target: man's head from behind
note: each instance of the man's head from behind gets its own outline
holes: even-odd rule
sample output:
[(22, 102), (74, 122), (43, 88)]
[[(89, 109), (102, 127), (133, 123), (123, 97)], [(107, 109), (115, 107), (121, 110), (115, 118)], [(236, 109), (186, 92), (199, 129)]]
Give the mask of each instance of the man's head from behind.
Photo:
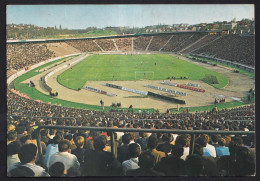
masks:
[(35, 161), (37, 152), (37, 148), (35, 144), (29, 143), (31, 144), (26, 144), (22, 146), (18, 153), (18, 158), (19, 156), (20, 161), (22, 164), (29, 163), (33, 161)]
[(133, 144), (130, 144), (128, 148), (129, 150), (130, 156), (131, 158), (135, 158), (139, 156), (141, 154), (141, 150), (140, 146), (136, 143), (131, 143)]
[(105, 136), (99, 136), (95, 138), (94, 141), (94, 147), (96, 151), (100, 151), (104, 149), (105, 148), (107, 144), (107, 140)]
[(148, 139), (148, 142), (147, 147), (151, 149), (152, 149), (156, 148), (158, 144), (158, 140), (157, 137), (152, 135), (152, 137), (151, 135)]
[(60, 141), (58, 145), (59, 152), (70, 152), (70, 142), (69, 141), (64, 139), (65, 140)]
[(84, 138), (83, 136), (77, 136), (75, 140), (75, 142), (76, 146), (81, 148), (82, 147), (84, 146), (84, 141), (85, 143)]
[(122, 141), (124, 144), (125, 145), (129, 144), (131, 139), (131, 135), (129, 134), (124, 134), (122, 137)]
[(60, 143), (63, 139), (63, 137), (59, 135), (57, 135), (53, 137), (53, 143), (55, 144), (59, 144), (59, 141)]
[(149, 151), (144, 151), (144, 153), (143, 151), (139, 157), (139, 160), (138, 165), (141, 167), (139, 168), (149, 169), (154, 167), (155, 163), (155, 159), (153, 154)]

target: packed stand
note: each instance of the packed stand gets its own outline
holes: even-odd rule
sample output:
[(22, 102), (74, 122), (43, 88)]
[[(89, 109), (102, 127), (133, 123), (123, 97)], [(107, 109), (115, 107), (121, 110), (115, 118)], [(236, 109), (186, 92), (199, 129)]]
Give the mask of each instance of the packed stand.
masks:
[(116, 51), (116, 48), (112, 39), (97, 39), (95, 40), (100, 47), (105, 51)]
[(182, 43), (192, 36), (193, 35), (189, 33), (185, 33), (183, 34), (174, 34), (170, 41), (162, 48), (162, 51), (175, 52), (176, 52), (175, 49), (179, 47)]
[(173, 35), (161, 35), (159, 36), (154, 36), (150, 45), (148, 49), (150, 51), (159, 51), (168, 41), (171, 37)]
[[(16, 94), (9, 92), (7, 96), (8, 115), (14, 115), (12, 118), (8, 116), (8, 121), (14, 121), (14, 119), (19, 120), (15, 115), (40, 116), (53, 117), (71, 117), (76, 119), (76, 126), (89, 126), (106, 127), (119, 126), (123, 123), (125, 125), (137, 125), (142, 128), (153, 128), (174, 129), (197, 130), (243, 130), (247, 129), (254, 132), (255, 109), (254, 105), (246, 106), (230, 109), (231, 110), (224, 109), (216, 111), (210, 111), (191, 113), (186, 112), (184, 113), (145, 113), (147, 112), (139, 113), (132, 113), (131, 111), (123, 112), (103, 112), (80, 109), (65, 107), (44, 103), (40, 103), (34, 100), (28, 99), (21, 97)], [(73, 119), (63, 119), (58, 123), (61, 125), (72, 125)], [(40, 121), (42, 118), (31, 118), (23, 118), (29, 121)], [(131, 119), (140, 119), (139, 121), (129, 120)], [(160, 119), (160, 121), (154, 120), (152, 119)], [(163, 121), (169, 119), (173, 121)], [(57, 120), (53, 120), (54, 124), (57, 121)], [(242, 120), (240, 121), (231, 121), (233, 120)]]
[(95, 176), (250, 176), (255, 175), (255, 147), (253, 135), (247, 136), (222, 135), (214, 134), (210, 136), (206, 134), (196, 135), (193, 154), (189, 153), (191, 139), (190, 135), (180, 134), (159, 133), (127, 132), (114, 132), (116, 154), (113, 155), (111, 151), (111, 137), (110, 133), (97, 131), (70, 130), (41, 130), (41, 146), (44, 158), (44, 162), (41, 166), (37, 154), (37, 144), (35, 138), (35, 132), (32, 128), (29, 122), (21, 122), (18, 124), (8, 124), (7, 137), (7, 175), (10, 177), (61, 177)]
[(71, 40), (65, 41), (67, 44), (83, 52), (88, 52), (101, 51), (101, 50), (95, 42), (92, 42), (94, 41), (90, 39), (88, 40)]
[(182, 50), (194, 43), (206, 35), (204, 34), (199, 33), (195, 33), (191, 35), (188, 39), (183, 42), (175, 49), (173, 50), (176, 52), (180, 52), (178, 51), (182, 52)]
[(152, 37), (153, 36), (138, 36), (140, 37), (136, 37), (134, 40), (134, 50), (138, 50), (145, 51)]
[(132, 38), (118, 38), (114, 39), (118, 48), (119, 51), (132, 51)]
[(206, 35), (205, 37), (190, 47), (184, 50), (183, 53), (191, 53), (196, 50), (203, 47), (204, 46), (205, 46), (211, 42), (221, 37), (222, 36), (214, 35)]
[[(89, 126), (94, 127), (107, 127), (141, 129), (139, 128), (154, 129), (195, 130), (222, 130), (251, 131), (255, 130), (253, 118), (255, 114), (255, 109), (254, 105), (240, 107), (229, 110), (224, 109), (219, 111), (213, 110), (208, 112), (184, 113), (160, 113), (102, 112), (70, 108), (37, 102), (33, 100), (20, 97), (10, 92), (7, 99), (8, 103), (8, 113), (14, 116), (8, 115), (7, 148), (7, 158), (8, 176), (15, 177), (43, 177), (50, 176), (54, 177), (97, 176), (198, 176), (237, 176), (254, 175), (255, 163), (255, 145), (254, 136), (217, 135), (198, 135), (195, 140), (194, 154), (190, 155), (189, 151), (191, 136), (187, 135), (134, 132), (130, 133), (114, 132), (116, 152), (113, 156), (111, 152), (110, 136), (107, 132), (72, 130), (41, 130), (41, 146), (44, 157), (44, 164), (39, 166), (39, 159), (37, 155), (37, 148), (36, 135), (34, 129), (39, 125)], [(77, 121), (67, 118), (51, 119), (37, 118), (29, 116), (74, 117)], [(244, 119), (240, 121), (228, 121), (233, 119)], [(136, 121), (128, 119), (141, 119)]]
[(254, 36), (229, 35), (227, 36), (222, 36), (222, 37), (203, 47), (193, 52), (193, 53), (198, 54), (202, 54), (210, 56), (215, 56), (213, 57), (218, 58), (226, 60), (230, 60), (230, 61), (239, 63), (251, 66), (255, 66), (255, 57), (254, 40)]
[(54, 52), (50, 51), (47, 47), (46, 44), (36, 43), (23, 43), (19, 44), (7, 44), (7, 62), (6, 67), (7, 65), (7, 70), (19, 70), (49, 59), (55, 56)]

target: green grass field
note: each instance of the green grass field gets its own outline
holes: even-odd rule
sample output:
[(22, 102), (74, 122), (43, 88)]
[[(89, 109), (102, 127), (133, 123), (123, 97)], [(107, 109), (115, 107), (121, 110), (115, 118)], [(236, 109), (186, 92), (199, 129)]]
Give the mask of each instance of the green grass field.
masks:
[[(35, 71), (53, 64), (64, 60), (64, 58), (43, 65), (35, 69), (31, 70), (19, 77), (15, 80), (15, 85), (16, 89), (23, 93), (27, 94), (30, 98), (35, 99), (41, 100), (46, 103), (52, 102), (51, 103), (53, 104), (60, 105), (67, 107), (72, 107), (82, 109), (95, 110), (102, 111), (102, 110), (101, 106), (90, 105), (86, 104), (72, 102), (55, 98), (53, 98), (50, 96), (42, 93), (33, 87), (29, 87), (28, 84), (26, 84), (20, 83), (23, 81), (40, 73)], [(241, 102), (235, 101), (232, 102), (220, 104), (216, 106), (220, 109), (234, 107), (243, 105), (246, 104)], [(211, 106), (191, 107), (190, 110), (191, 112), (196, 111), (210, 111), (215, 106), (213, 105), (209, 105)], [(175, 65), (181, 62), (182, 61), (171, 56), (166, 57), (171, 60), (170, 62), (174, 61), (173, 64)], [(145, 109), (140, 109), (140, 110), (154, 112), (154, 109), (150, 109), (149, 108)], [(105, 107), (105, 111), (109, 111), (112, 107)], [(170, 110), (173, 112), (178, 112), (174, 107), (173, 109)], [(135, 108), (133, 112), (138, 112), (139, 108)], [(180, 112), (183, 112), (182, 111), (187, 108), (180, 108)], [(141, 59), (140, 57), (145, 58), (139, 54), (138, 58)], [(158, 59), (161, 55), (155, 55)], [(120, 57), (129, 57), (124, 55), (123, 55)], [(86, 62), (90, 59), (86, 59), (86, 60), (82, 62)], [(193, 66), (193, 64), (191, 64), (187, 66)], [(95, 58), (95, 56), (91, 57), (88, 58)], [(159, 65), (161, 64), (159, 60), (158, 60)], [(134, 79), (134, 74), (132, 78)], [(126, 108), (121, 108), (124, 109), (128, 109)], [(112, 56), (114, 55), (110, 55), (108, 56)], [(131, 57), (135, 57), (134, 55)], [(190, 75), (192, 74), (188, 74), (188, 76)], [(100, 79), (102, 78), (100, 75)], [(207, 73), (204, 74), (208, 74), (208, 71)], [(143, 55), (146, 56), (148, 55)], [(144, 62), (143, 65), (144, 67)], [(167, 75), (166, 73), (165, 76)], [(190, 79), (192, 78), (191, 76)], [(131, 79), (126, 79), (129, 80)]]
[[(77, 90), (78, 88), (82, 88), (87, 81), (100, 81), (123, 80), (136, 80), (135, 72), (139, 71), (150, 71), (154, 72), (154, 80), (165, 80), (169, 77), (175, 77), (178, 79), (181, 77), (189, 77), (190, 80), (202, 80), (207, 74), (216, 76), (219, 83), (217, 84), (211, 84), (216, 88), (220, 89), (224, 87), (228, 84), (228, 79), (223, 75), (218, 73), (196, 65), (190, 63), (179, 59), (170, 55), (157, 54), (153, 55), (95, 55), (87, 57), (87, 58), (58, 76), (57, 81), (61, 84), (69, 88)], [(141, 74), (137, 74), (137, 78), (141, 78), (153, 79), (152, 73)]]
[[(29, 87), (28, 83), (21, 83), (24, 81), (39, 74), (40, 73), (36, 71), (41, 69), (59, 62), (63, 62), (62, 61), (67, 58), (63, 58), (47, 63), (39, 67), (29, 71), (16, 79), (15, 79), (14, 83), (16, 90), (19, 90), (20, 92), (25, 94), (29, 96), (30, 98), (43, 101), (43, 102), (48, 103), (59, 105), (61, 105), (65, 107), (69, 107), (81, 109), (95, 110), (99, 111), (103, 111), (102, 107), (100, 106), (86, 104), (73, 102), (68, 101), (55, 98), (51, 97), (50, 95), (46, 95), (39, 91), (34, 87)], [(140, 110), (145, 111), (154, 112), (154, 109), (148, 109), (150, 108), (144, 109), (138, 109), (134, 109), (135, 114), (136, 113)], [(127, 111), (129, 109), (125, 108), (113, 108), (114, 110), (119, 109)], [(111, 107), (105, 107), (104, 111), (110, 111)], [(71, 56), (74, 57), (76, 56)]]

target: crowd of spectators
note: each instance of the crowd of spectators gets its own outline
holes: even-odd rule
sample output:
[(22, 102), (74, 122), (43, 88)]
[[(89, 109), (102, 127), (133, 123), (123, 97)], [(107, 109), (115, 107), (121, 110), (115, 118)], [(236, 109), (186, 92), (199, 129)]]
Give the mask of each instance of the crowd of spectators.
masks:
[(116, 141), (115, 148), (118, 151), (113, 155), (111, 151), (110, 133), (95, 131), (86, 131), (80, 130), (74, 131), (66, 130), (41, 130), (41, 136), (48, 139), (43, 139), (42, 143), (48, 148), (43, 151), (44, 160), (44, 164), (40, 165), (39, 159), (37, 156), (37, 143), (33, 141), (34, 129), (29, 129), (21, 133), (21, 122), (19, 125), (9, 124), (7, 135), (7, 174), (11, 177), (66, 177), (89, 176), (251, 176), (255, 174), (255, 148), (253, 135), (247, 136), (222, 135), (215, 134), (210, 136), (206, 134), (201, 134), (196, 136), (193, 155), (189, 153), (191, 136), (187, 134), (180, 135), (167, 133), (148, 133), (118, 132), (114, 133)]
[[(255, 61), (254, 54), (255, 51), (254, 46), (254, 36), (229, 35), (216, 38), (220, 36), (208, 35), (200, 41), (184, 51), (186, 53), (192, 52), (196, 54), (203, 54), (248, 65), (253, 66)], [(51, 58), (55, 56), (55, 53), (47, 48), (46, 44), (42, 43), (22, 43), (18, 44), (7, 44), (7, 70), (18, 70)], [(162, 51), (177, 52), (181, 50), (205, 36), (205, 34), (191, 33), (180, 34), (155, 36), (154, 35), (148, 50), (153, 51), (159, 51), (162, 47)], [(97, 44), (92, 40), (69, 40), (64, 42), (67, 44), (83, 52), (90, 52), (101, 51), (100, 46), (105, 51), (116, 51), (115, 43), (120, 51), (132, 51), (132, 38), (115, 38), (113, 39), (96, 39)], [(145, 51), (151, 39), (151, 36), (135, 37), (133, 41), (133, 46), (134, 50), (140, 50)]]
[(171, 37), (173, 35), (163, 35), (159, 36), (154, 36), (148, 49), (148, 51), (159, 51), (168, 41)]
[[(71, 117), (76, 119), (76, 123), (71, 119), (52, 120), (53, 124), (64, 125), (91, 126), (96, 126), (109, 127), (116, 126), (120, 127), (128, 125), (128, 127), (133, 126), (147, 128), (153, 128), (195, 130), (246, 130), (254, 131), (255, 110), (254, 105), (246, 106), (240, 108), (236, 108), (228, 110), (224, 109), (216, 111), (210, 111), (191, 113), (186, 112), (184, 113), (149, 113), (144, 112), (140, 113), (132, 113), (132, 111), (118, 112), (104, 112), (64, 107), (45, 103), (41, 103), (33, 100), (21, 97), (11, 92), (7, 96), (8, 115), (14, 115), (7, 118), (9, 123), (24, 120), (31, 122), (44, 124), (48, 124), (52, 121), (49, 119), (40, 122), (42, 118), (31, 118), (26, 116), (66, 117)], [(15, 115), (25, 115), (25, 117), (15, 117)], [(132, 119), (140, 119), (139, 121), (131, 120)], [(170, 119), (173, 121), (163, 121)], [(242, 120), (240, 121), (231, 121), (233, 120)]]
[(230, 61), (239, 63), (251, 66), (255, 66), (255, 59), (254, 36), (229, 35), (227, 36), (222, 36), (222, 37), (203, 47), (198, 49), (192, 53), (199, 54), (205, 54), (210, 56), (214, 56), (216, 58), (220, 58), (226, 60), (230, 60)]
[(136, 37), (134, 40), (134, 50), (139, 50), (143, 51), (146, 50), (147, 47), (152, 37), (153, 36), (138, 36), (140, 37)]
[(215, 35), (205, 35), (205, 37), (193, 45), (183, 51), (183, 53), (191, 53), (196, 50), (196, 49), (201, 48), (211, 42), (218, 38), (222, 37), (221, 36)]
[(100, 47), (105, 51), (116, 51), (116, 48), (112, 39), (97, 39), (95, 40)]
[(173, 35), (173, 36), (169, 42), (163, 47), (161, 51), (171, 52), (175, 52), (174, 50), (177, 48), (184, 42), (193, 35), (189, 33), (185, 33), (183, 34), (177, 34)]
[(118, 38), (114, 39), (119, 50), (120, 51), (132, 51), (132, 38)]
[(7, 63), (6, 61), (7, 70), (13, 70), (11, 69), (18, 70), (28, 67), (35, 64), (49, 59), (55, 56), (54, 52), (50, 51), (44, 43), (22, 43), (20, 44), (8, 44), (6, 45), (7, 51), (6, 56), (7, 54)]
[[(41, 130), (41, 146), (44, 156), (44, 165), (40, 166), (38, 161), (39, 159), (34, 150), (37, 145), (34, 127), (40, 125), (88, 126), (99, 127), (129, 128), (138, 129), (142, 128), (151, 129), (196, 130), (222, 130), (255, 131), (254, 121), (255, 110), (254, 105), (240, 107), (229, 110), (214, 110), (206, 112), (186, 113), (157, 113), (106, 112), (92, 111), (65, 107), (37, 102), (32, 100), (21, 97), (9, 91), (8, 98), (8, 115), (8, 124), (7, 140), (8, 148), (8, 176), (15, 176), (54, 176), (165, 176), (230, 176), (253, 175), (255, 163), (254, 154), (254, 136), (214, 135), (197, 135), (194, 154), (189, 155), (190, 135), (138, 133), (115, 132), (116, 144), (116, 152), (113, 156), (111, 152), (110, 137), (109, 133), (93, 131), (51, 130)], [(73, 117), (77, 120), (68, 119), (45, 119), (41, 117), (29, 117), (31, 116), (69, 117)], [(30, 153), (25, 151), (30, 147)], [(141, 119), (137, 121), (130, 119)]]
[(187, 39), (183, 42), (176, 48), (175, 47), (174, 52), (178, 52), (187, 47), (194, 43), (200, 39), (204, 36), (206, 35), (204, 34), (199, 33), (195, 33), (193, 34)]
[(101, 50), (98, 46), (94, 41), (90, 39), (91, 40), (71, 40), (65, 41), (66, 43), (75, 48), (81, 51), (82, 52), (88, 52), (101, 51)]

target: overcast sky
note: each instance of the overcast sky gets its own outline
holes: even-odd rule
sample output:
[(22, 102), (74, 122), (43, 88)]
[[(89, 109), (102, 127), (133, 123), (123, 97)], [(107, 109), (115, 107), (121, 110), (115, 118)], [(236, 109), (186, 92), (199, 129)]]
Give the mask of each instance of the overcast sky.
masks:
[(125, 5), (7, 5), (7, 24), (32, 24), (43, 27), (52, 27), (61, 25), (62, 28), (77, 29), (84, 29), (88, 27), (95, 27), (102, 28), (108, 26), (118, 26), (141, 27), (149, 25), (166, 24), (176, 24), (185, 23), (190, 24), (207, 23), (211, 23), (215, 21), (230, 21), (235, 17), (237, 21), (245, 18), (254, 19), (254, 5), (246, 4), (229, 4), (221, 5), (217, 4), (205, 5), (175, 5), (171, 4), (161, 5), (129, 5), (123, 4)]

